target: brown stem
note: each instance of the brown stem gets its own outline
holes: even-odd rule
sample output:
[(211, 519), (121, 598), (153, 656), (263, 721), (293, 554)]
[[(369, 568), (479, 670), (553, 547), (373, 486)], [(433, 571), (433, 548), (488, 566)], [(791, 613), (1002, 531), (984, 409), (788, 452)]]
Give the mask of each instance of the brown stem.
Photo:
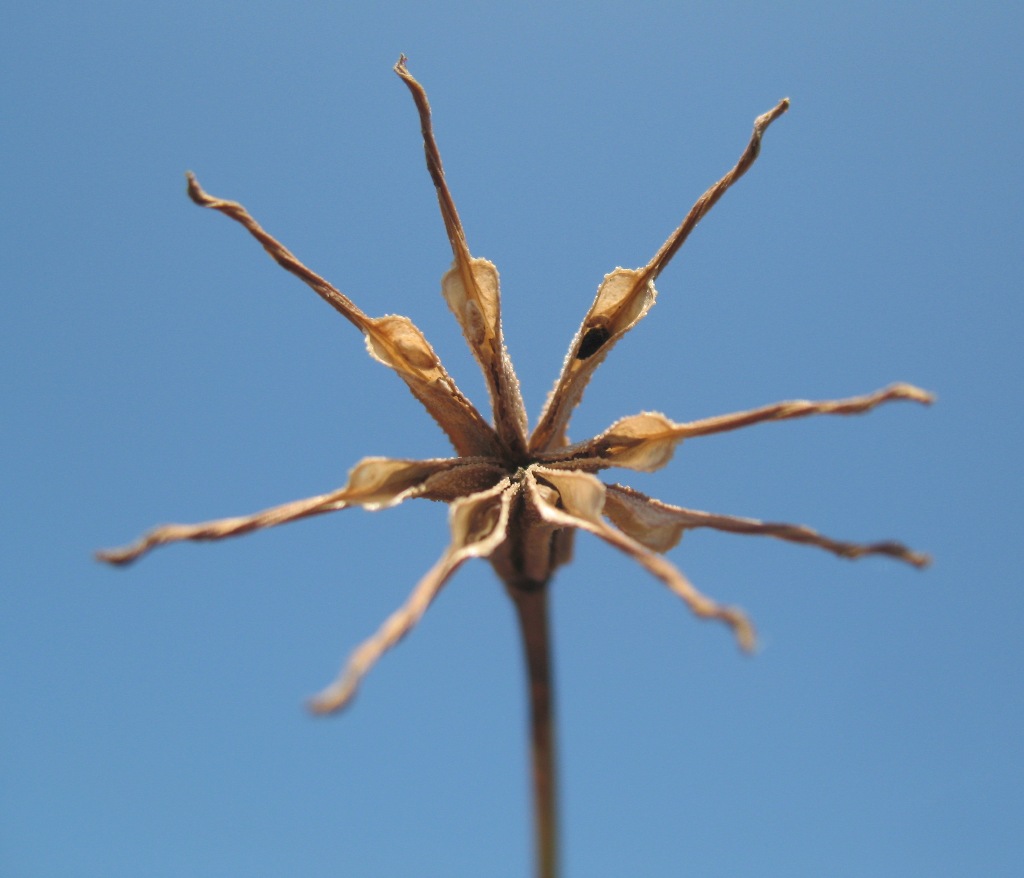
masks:
[(546, 583), (507, 584), (507, 589), (515, 604), (523, 643), (529, 685), (531, 750), (537, 878), (558, 878), (557, 814), (555, 736), (552, 691), (553, 691)]

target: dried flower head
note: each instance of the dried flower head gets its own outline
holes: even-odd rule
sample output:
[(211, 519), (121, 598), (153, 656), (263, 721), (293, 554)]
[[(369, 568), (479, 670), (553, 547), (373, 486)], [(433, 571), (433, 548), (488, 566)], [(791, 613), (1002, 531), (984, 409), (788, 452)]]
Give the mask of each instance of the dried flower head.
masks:
[(570, 559), (574, 531), (588, 531), (631, 557), (680, 597), (695, 615), (727, 624), (744, 650), (754, 648), (754, 629), (744, 613), (703, 596), (664, 555), (688, 529), (702, 528), (772, 537), (815, 546), (849, 559), (881, 554), (924, 568), (929, 558), (896, 542), (853, 543), (829, 538), (804, 525), (767, 522), (668, 505), (625, 486), (603, 482), (595, 474), (615, 467), (650, 472), (665, 466), (682, 440), (767, 422), (824, 414), (859, 414), (892, 400), (932, 403), (931, 394), (904, 383), (861, 396), (836, 401), (786, 401), (742, 412), (679, 423), (652, 411), (625, 417), (592, 439), (570, 444), (566, 428), (589, 380), (617, 342), (645, 316), (656, 300), (654, 282), (700, 220), (757, 159), (765, 130), (790, 107), (786, 98), (755, 121), (752, 137), (735, 166), (699, 198), (684, 220), (646, 265), (637, 269), (617, 268), (605, 277), (571, 344), (560, 374), (533, 431), (529, 431), (519, 385), (502, 338), (498, 273), (492, 262), (472, 256), (442, 166), (425, 91), (408, 71), (403, 55), (394, 69), (411, 91), (419, 116), (429, 170), (455, 261), (441, 281), (442, 292), (485, 376), (494, 418), (490, 424), (463, 395), (420, 330), (405, 316), (370, 317), (325, 279), (314, 273), (257, 223), (241, 204), (208, 195), (190, 172), (187, 191), (196, 204), (219, 211), (242, 225), (284, 269), (301, 279), (364, 334), (370, 356), (394, 370), (450, 439), (457, 456), (442, 459), (402, 460), (372, 457), (357, 463), (343, 488), (248, 515), (195, 524), (159, 526), (128, 547), (97, 553), (100, 560), (125, 565), (159, 545), (185, 540), (217, 540), (355, 506), (376, 511), (415, 497), (448, 503), (452, 543), (378, 632), (356, 649), (338, 677), (311, 701), (313, 711), (327, 714), (348, 704), (369, 668), (414, 627), (455, 571), (470, 558), (487, 558), (512, 597), (519, 615), (531, 685), (531, 721), (538, 842), (538, 874), (555, 874), (554, 778), (546, 588), (556, 568)]

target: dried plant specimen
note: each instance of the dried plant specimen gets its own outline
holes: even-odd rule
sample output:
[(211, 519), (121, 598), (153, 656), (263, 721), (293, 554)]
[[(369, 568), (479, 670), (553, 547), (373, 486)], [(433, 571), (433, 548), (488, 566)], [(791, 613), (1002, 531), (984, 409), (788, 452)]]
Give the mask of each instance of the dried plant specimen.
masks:
[(488, 559), (517, 607), (530, 685), (530, 718), (537, 843), (537, 875), (551, 877), (557, 870), (554, 744), (546, 589), (556, 568), (570, 559), (574, 531), (587, 531), (627, 554), (679, 596), (696, 616), (725, 623), (745, 651), (754, 648), (754, 628), (742, 612), (706, 597), (664, 556), (689, 529), (702, 528), (765, 536), (816, 546), (848, 559), (880, 554), (924, 568), (929, 558), (896, 542), (854, 543), (828, 538), (808, 527), (711, 513), (666, 504), (625, 486), (601, 482), (596, 473), (615, 467), (650, 472), (665, 466), (682, 440), (771, 421), (829, 414), (859, 414), (891, 401), (932, 402), (930, 393), (901, 383), (861, 396), (835, 401), (790, 401), (680, 424), (651, 411), (623, 418), (592, 439), (570, 444), (567, 426), (590, 378), (618, 341), (646, 315), (656, 300), (654, 282), (700, 220), (757, 159), (765, 130), (790, 107), (786, 99), (755, 120), (752, 137), (733, 169), (704, 193), (648, 264), (638, 269), (617, 268), (605, 277), (570, 346), (560, 374), (533, 431), (529, 431), (519, 385), (502, 338), (498, 274), (492, 262), (472, 256), (441, 163), (425, 89), (408, 72), (403, 56), (394, 68), (412, 94), (419, 116), (427, 162), (455, 260), (441, 282), (442, 292), (485, 376), (493, 417), (490, 424), (460, 391), (419, 329), (404, 316), (369, 317), (333, 285), (309, 269), (257, 223), (241, 204), (208, 195), (190, 173), (187, 192), (196, 204), (221, 212), (243, 226), (284, 269), (297, 276), (362, 332), (370, 355), (396, 372), (450, 439), (457, 456), (442, 459), (406, 460), (367, 458), (355, 465), (344, 488), (249, 515), (190, 525), (160, 525), (128, 547), (97, 553), (102, 560), (123, 566), (159, 545), (186, 540), (217, 540), (355, 506), (376, 511), (416, 497), (449, 504), (451, 543), (397, 611), (353, 653), (336, 680), (310, 701), (315, 713), (330, 713), (347, 705), (374, 663), (412, 629), (460, 565), (474, 557)]

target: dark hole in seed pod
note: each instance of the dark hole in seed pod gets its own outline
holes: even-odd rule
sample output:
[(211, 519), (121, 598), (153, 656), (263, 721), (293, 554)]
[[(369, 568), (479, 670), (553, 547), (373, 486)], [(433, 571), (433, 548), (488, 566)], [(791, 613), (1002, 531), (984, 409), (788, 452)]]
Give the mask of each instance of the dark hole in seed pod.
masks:
[(611, 333), (605, 326), (595, 326), (588, 330), (581, 341), (576, 357), (579, 360), (586, 360), (600, 349), (610, 337)]

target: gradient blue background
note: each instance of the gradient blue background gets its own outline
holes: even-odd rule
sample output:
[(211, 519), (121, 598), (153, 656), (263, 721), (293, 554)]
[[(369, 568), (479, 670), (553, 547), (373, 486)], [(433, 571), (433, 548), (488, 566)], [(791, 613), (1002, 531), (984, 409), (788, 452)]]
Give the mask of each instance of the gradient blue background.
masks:
[(527, 876), (530, 856), (521, 665), (510, 605), (486, 564), (464, 567), (415, 633), (377, 667), (346, 716), (316, 721), (300, 705), (405, 596), (446, 543), (445, 509), (423, 502), (376, 514), (352, 511), (223, 544), (166, 548), (124, 572), (92, 563), (91, 550), (128, 541), (153, 524), (241, 514), (338, 486), (361, 456), (446, 456), (445, 439), (392, 373), (367, 359), (359, 335), (228, 221), (187, 201), (182, 172), (193, 168), (210, 193), (243, 201), (263, 224), (372, 314), (406, 313), (425, 331), (466, 393), (485, 405), (482, 383), (437, 289), (449, 257), (409, 95), (389, 69), (402, 50), (431, 95), (445, 166), (473, 248), (502, 271), (507, 339), (534, 418), (603, 273), (645, 263), (705, 187), (735, 162), (755, 117), (787, 94), (794, 108), (768, 132), (760, 162), (724, 199), (659, 281), (659, 305), (600, 369), (572, 426), (579, 439), (646, 408), (683, 421), (783, 399), (845, 397), (906, 379), (940, 394), (934, 409), (896, 404), (863, 418), (785, 423), (688, 443), (664, 472), (620, 478), (671, 503), (812, 525), (845, 539), (899, 538), (936, 556), (926, 574), (879, 558), (848, 564), (816, 549), (696, 532), (669, 556), (712, 596), (747, 608), (761, 630), (761, 653), (743, 659), (720, 627), (697, 623), (654, 579), (586, 536), (553, 587), (567, 876), (1016, 876), (1024, 873), (1021, 541), (1022, 13), (1011, 4), (624, 4), (332, 3), (63, 3), (9, 4), (1, 33), (3, 201), (2, 607), (0, 621), (0, 874), (12, 876)]

